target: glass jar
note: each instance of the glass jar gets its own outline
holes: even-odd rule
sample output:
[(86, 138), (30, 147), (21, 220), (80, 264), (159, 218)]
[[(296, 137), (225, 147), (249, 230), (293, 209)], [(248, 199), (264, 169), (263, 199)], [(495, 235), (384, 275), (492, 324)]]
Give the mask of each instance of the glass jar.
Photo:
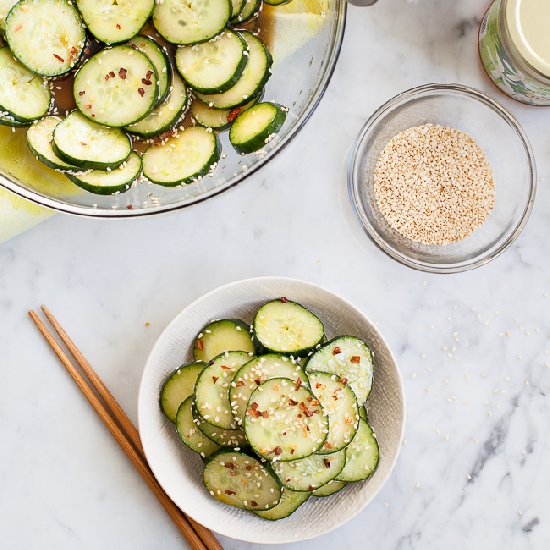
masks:
[(481, 24), (479, 36), (479, 49), (480, 57), (486, 72), (491, 79), (504, 93), (521, 102), (532, 105), (550, 106), (550, 21), (550, 0), (495, 0), (488, 10)]

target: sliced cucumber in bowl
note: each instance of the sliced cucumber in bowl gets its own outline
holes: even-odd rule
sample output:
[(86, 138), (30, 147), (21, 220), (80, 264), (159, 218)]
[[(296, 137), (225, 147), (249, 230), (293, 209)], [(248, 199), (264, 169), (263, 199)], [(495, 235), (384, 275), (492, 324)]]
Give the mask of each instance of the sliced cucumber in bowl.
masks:
[(158, 31), (168, 42), (179, 45), (200, 43), (209, 40), (218, 34), (224, 29), (232, 14), (232, 6), (230, 0), (185, 0), (164, 0), (158, 2), (153, 12), (153, 23)]
[(195, 359), (207, 362), (213, 359), (222, 353), (233, 351), (238, 351), (250, 353), (254, 352), (254, 346), (250, 332), (250, 326), (238, 319), (219, 319), (211, 322), (204, 326), (195, 339), (193, 345), (193, 355)]
[(217, 109), (233, 109), (245, 105), (260, 94), (269, 79), (272, 62), (271, 56), (263, 43), (260, 39), (249, 32), (241, 32), (241, 35), (247, 43), (248, 49), (248, 61), (241, 76), (234, 86), (225, 92), (220, 94), (208, 94), (196, 93), (197, 97), (207, 105)]
[(195, 452), (199, 454), (204, 458), (209, 456), (220, 449), (220, 446), (218, 445), (200, 431), (193, 416), (192, 407), (192, 397), (188, 397), (178, 408), (175, 419), (176, 429), (180, 437), (185, 445)]
[(194, 99), (191, 106), (191, 115), (194, 121), (199, 125), (203, 127), (210, 128), (220, 131), (228, 129), (233, 123), (240, 113), (254, 105), (256, 101), (256, 99), (241, 107), (225, 110), (215, 109), (208, 106), (199, 99)]
[(157, 145), (150, 147), (143, 156), (144, 174), (151, 182), (170, 187), (189, 183), (208, 174), (219, 160), (220, 154), (219, 144), (216, 135), (210, 130), (197, 127), (190, 127), (180, 132), (175, 136)]
[(77, 107), (82, 114), (89, 119), (113, 128), (127, 126), (144, 118), (156, 105), (159, 95), (158, 77), (153, 63), (144, 53), (127, 45), (122, 45), (102, 50), (87, 60), (78, 71), (74, 83), (74, 96)]
[(127, 135), (121, 130), (117, 128), (110, 128), (91, 121), (86, 118), (78, 111), (73, 111), (62, 121), (55, 128), (52, 142), (55, 153), (64, 161), (81, 169), (91, 169), (104, 170), (117, 168), (127, 159), (131, 152), (131, 142)]
[(75, 166), (67, 163), (57, 156), (53, 148), (52, 143), (54, 131), (57, 126), (63, 119), (57, 116), (47, 116), (32, 125), (27, 132), (27, 141), (29, 148), (36, 158), (49, 167), (54, 169), (63, 171), (78, 170)]
[(233, 124), (230, 133), (230, 141), (236, 151), (242, 154), (252, 153), (262, 149), (274, 138), (283, 125), (286, 119), (286, 112), (281, 106), (266, 102), (257, 104), (240, 114)]
[(139, 176), (141, 173), (142, 164), (141, 157), (133, 151), (126, 160), (117, 168), (104, 171), (100, 170), (93, 170), (85, 172), (66, 172), (66, 176), (74, 183), (80, 187), (92, 193), (102, 195), (110, 195), (126, 191)]
[(210, 41), (200, 44), (179, 47), (176, 53), (176, 66), (181, 76), (195, 91), (206, 94), (225, 92), (235, 85), (243, 73), (248, 61), (248, 45), (239, 33), (230, 30), (226, 30)]
[(286, 488), (283, 488), (280, 501), (275, 507), (269, 510), (261, 512), (256, 512), (257, 515), (267, 520), (274, 521), (286, 518), (293, 514), (298, 508), (308, 500), (312, 493), (310, 492), (303, 492), (292, 491)]
[(51, 102), (51, 93), (46, 81), (42, 78), (35, 75), (13, 57), (8, 47), (1, 47), (0, 52), (0, 108), (7, 124), (12, 117), (15, 122), (22, 123), (31, 122), (42, 117), (49, 111)]
[(5, 36), (13, 55), (24, 65), (37, 75), (52, 77), (63, 75), (72, 69), (78, 62), (84, 50), (86, 39), (85, 29), (79, 13), (72, 3), (65, 0), (21, 0), (10, 11), (5, 22)]
[(135, 36), (140, 30), (151, 14), (155, 4), (154, 0), (76, 0), (76, 4), (91, 34), (100, 41), (109, 44), (121, 43)]

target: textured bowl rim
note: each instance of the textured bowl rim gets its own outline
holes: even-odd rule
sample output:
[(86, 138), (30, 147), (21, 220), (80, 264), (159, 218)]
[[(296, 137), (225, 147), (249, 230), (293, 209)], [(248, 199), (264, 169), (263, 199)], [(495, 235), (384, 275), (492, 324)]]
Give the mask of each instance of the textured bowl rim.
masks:
[(69, 204), (41, 193), (27, 189), (21, 185), (13, 178), (0, 174), (0, 185), (19, 196), (45, 207), (61, 212), (84, 217), (118, 219), (136, 218), (156, 215), (186, 208), (198, 204), (223, 193), (244, 181), (260, 170), (280, 153), (289, 144), (293, 141), (309, 120), (319, 105), (327, 89), (333, 75), (341, 52), (346, 23), (347, 5), (346, 0), (335, 0), (335, 6), (338, 11), (335, 32), (325, 71), (314, 92), (313, 97), (302, 116), (284, 139), (279, 142), (273, 149), (250, 170), (230, 179), (225, 185), (202, 194), (192, 199), (185, 199), (171, 204), (152, 207), (145, 210), (133, 209), (114, 210), (109, 208), (91, 208), (73, 204)]
[[(376, 110), (369, 118), (360, 131), (349, 154), (347, 166), (347, 179), (348, 195), (354, 212), (363, 229), (378, 248), (400, 263), (416, 270), (437, 274), (453, 274), (472, 270), (485, 265), (498, 257), (510, 247), (522, 232), (529, 218), (533, 208), (537, 189), (537, 171), (535, 158), (530, 141), (518, 120), (498, 101), (478, 89), (460, 84), (430, 83), (408, 89), (393, 97)], [(407, 103), (421, 95), (440, 90), (449, 91), (475, 99), (498, 114), (515, 132), (525, 151), (530, 170), (529, 196), (519, 221), (509, 235), (496, 249), (489, 253), (485, 253), (469, 261), (458, 263), (436, 264), (413, 259), (391, 246), (381, 234), (377, 232), (364, 214), (361, 202), (357, 192), (356, 170), (359, 159), (359, 151), (366, 136), (374, 125), (384, 118), (387, 112), (399, 105)]]
[[(402, 377), (397, 359), (387, 341), (374, 322), (348, 300), (335, 292), (311, 282), (289, 277), (271, 276), (262, 276), (233, 281), (215, 288), (202, 295), (185, 306), (168, 324), (163, 330), (154, 343), (146, 360), (139, 386), (137, 408), (138, 430), (141, 435), (141, 422), (142, 410), (141, 403), (146, 399), (151, 399), (144, 388), (144, 382), (145, 374), (165, 334), (185, 316), (189, 310), (202, 301), (219, 292), (228, 290), (233, 287), (259, 282), (269, 283), (270, 282), (299, 284), (327, 293), (341, 301), (353, 310), (370, 325), (382, 344), (385, 346), (394, 365), (397, 383), (397, 388), (402, 406), (403, 415), (397, 420), (400, 424), (399, 437), (397, 441), (395, 454), (385, 476), (377, 490), (372, 493), (369, 498), (339, 522), (323, 531), (311, 536), (305, 536), (299, 539), (291, 538), (274, 541), (255, 540), (249, 538), (237, 539), (223, 533), (217, 533), (235, 540), (264, 545), (289, 544), (314, 539), (327, 534), (341, 527), (362, 512), (380, 493), (393, 473), (401, 452), (406, 428), (406, 395)], [(167, 495), (169, 494), (151, 467), (153, 474)], [(144, 444), (144, 453), (148, 463), (147, 449)]]

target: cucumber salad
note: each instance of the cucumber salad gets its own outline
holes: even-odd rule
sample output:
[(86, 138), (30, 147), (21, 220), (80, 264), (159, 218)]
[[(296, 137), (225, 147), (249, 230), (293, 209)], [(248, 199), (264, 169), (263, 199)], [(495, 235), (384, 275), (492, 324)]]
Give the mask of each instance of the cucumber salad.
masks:
[(367, 419), (366, 404), (373, 383), (373, 355), (365, 342), (354, 336), (340, 336), (327, 341), (323, 322), (305, 307), (282, 297), (267, 303), (258, 309), (250, 326), (240, 319), (215, 320), (203, 327), (194, 340), (193, 351), (194, 362), (180, 367), (168, 377), (160, 391), (159, 402), (164, 415), (171, 421), (184, 444), (203, 458), (203, 485), (213, 498), (227, 505), (250, 511), (267, 520), (278, 520), (288, 517), (311, 497), (328, 497), (343, 489), (347, 484), (369, 479), (378, 466), (379, 449), (376, 437)]
[[(286, 120), (287, 109), (276, 103), (262, 100), (264, 88), (271, 75), (272, 58), (258, 31), (258, 20), (264, 0), (118, 0), (112, 3), (93, 0), (5, 0), (0, 11), (0, 27), (6, 43), (0, 47), (0, 124), (15, 128), (28, 127), (27, 143), (34, 156), (50, 168), (62, 172), (78, 186), (92, 193), (109, 195), (127, 191), (138, 179), (169, 187), (192, 183), (213, 172), (222, 157), (218, 133), (229, 129), (229, 141), (239, 154), (261, 153), (267, 143), (274, 139)], [(279, 0), (265, 0), (266, 4), (277, 5), (286, 3)], [(60, 103), (61, 90), (69, 98)]]

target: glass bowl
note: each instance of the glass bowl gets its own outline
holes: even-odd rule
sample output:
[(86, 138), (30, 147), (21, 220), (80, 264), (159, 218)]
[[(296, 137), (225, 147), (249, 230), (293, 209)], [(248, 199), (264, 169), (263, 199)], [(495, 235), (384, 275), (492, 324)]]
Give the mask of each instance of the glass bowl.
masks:
[(213, 174), (189, 185), (167, 188), (141, 181), (126, 193), (113, 196), (99, 196), (83, 191), (67, 180), (65, 176), (48, 168), (34, 158), (26, 146), (26, 129), (13, 130), (7, 127), (0, 127), (0, 185), (32, 201), (57, 210), (80, 215), (102, 217), (121, 217), (149, 215), (185, 207), (205, 200), (234, 186), (250, 176), (276, 156), (297, 134), (311, 116), (325, 92), (339, 55), (345, 24), (346, 2), (342, 0), (295, 0), (286, 6), (274, 7), (265, 5), (260, 18), (260, 28), (274, 58), (273, 73), (264, 93), (265, 100), (274, 101), (289, 108), (286, 122), (279, 134), (279, 139), (274, 140), (265, 147), (265, 154), (238, 155), (230, 145), (227, 132), (219, 134), (224, 156)]
[[(531, 212), (536, 191), (536, 166), (531, 146), (521, 126), (500, 104), (478, 90), (457, 84), (429, 84), (403, 92), (379, 108), (366, 123), (357, 138), (348, 162), (348, 189), (351, 203), (362, 226), (374, 243), (391, 257), (412, 268), (433, 273), (454, 273), (477, 268), (491, 261), (508, 248), (521, 232)], [(374, 169), (381, 152), (389, 140), (403, 130), (428, 123), (439, 124), (464, 131), (476, 140), (484, 151), (493, 169), (496, 188), (496, 200), (494, 208), (485, 223), (468, 237), (460, 242), (444, 245), (426, 245), (408, 240), (390, 226), (379, 210), (374, 193)]]

